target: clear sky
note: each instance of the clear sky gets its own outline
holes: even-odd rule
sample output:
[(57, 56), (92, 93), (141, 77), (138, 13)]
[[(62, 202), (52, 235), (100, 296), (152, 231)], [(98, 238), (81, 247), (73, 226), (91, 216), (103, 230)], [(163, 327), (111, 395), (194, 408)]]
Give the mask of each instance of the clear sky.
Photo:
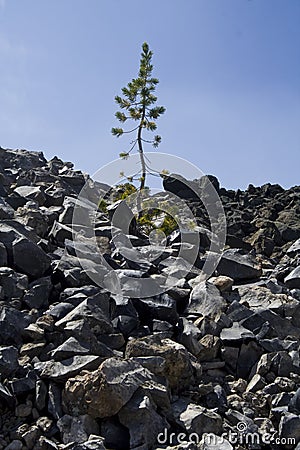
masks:
[(111, 126), (116, 126), (114, 97), (137, 73), (142, 42), (147, 41), (153, 51), (154, 74), (161, 80), (157, 88), (158, 102), (168, 109), (158, 122), (158, 133), (162, 135), (162, 143), (158, 150), (188, 159), (204, 172), (216, 175), (224, 187), (245, 189), (249, 183), (260, 185), (266, 182), (278, 183), (287, 188), (300, 182), (300, 0), (0, 0), (0, 146), (10, 148), (23, 148), (43, 151), (47, 159), (55, 155), (74, 162), (76, 168), (92, 173), (118, 156), (119, 152), (127, 150), (126, 139), (115, 139), (110, 133)]

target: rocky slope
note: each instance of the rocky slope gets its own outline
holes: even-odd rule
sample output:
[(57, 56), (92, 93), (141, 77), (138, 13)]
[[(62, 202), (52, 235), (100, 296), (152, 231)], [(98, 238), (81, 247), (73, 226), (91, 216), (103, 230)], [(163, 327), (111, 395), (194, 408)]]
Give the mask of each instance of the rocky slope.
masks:
[[(201, 281), (200, 270), (209, 250), (209, 230), (204, 236), (195, 266), (164, 293), (145, 298), (137, 294), (120, 296), (103, 289), (93, 282), (75, 254), (71, 227), (75, 199), (87, 181), (91, 188), (91, 197), (105, 188), (73, 168), (72, 164), (55, 158), (47, 162), (42, 153), (0, 149), (0, 449), (18, 450), (93, 449), (138, 450), (219, 448), (224, 449), (300, 449), (300, 222), (300, 186), (285, 190), (278, 185), (251, 186), (245, 191), (230, 191), (220, 187), (217, 178), (210, 177), (221, 199), (227, 218), (226, 246), (216, 271), (206, 282)], [(154, 279), (159, 283), (161, 275), (179, 273), (185, 262), (178, 257), (180, 237), (176, 231), (168, 238), (166, 251), (153, 263), (133, 261), (120, 253), (111, 237), (111, 214), (116, 205), (109, 205), (107, 212), (98, 211), (94, 217), (98, 248), (119, 276), (137, 280)], [(198, 180), (187, 183), (170, 176), (164, 179), (164, 190), (175, 193), (189, 205), (203, 229), (209, 226), (204, 206), (191, 190)], [(135, 248), (145, 256), (149, 240), (133, 221), (130, 231)], [(84, 266), (97, 273), (103, 269), (95, 259), (95, 248), (91, 245), (84, 253)], [(214, 447), (208, 447), (204, 433), (227, 436)], [(250, 432), (258, 437), (255, 444), (247, 442)], [(237, 433), (238, 441), (230, 439), (230, 432)], [(82, 229), (86, 245), (89, 238)]]

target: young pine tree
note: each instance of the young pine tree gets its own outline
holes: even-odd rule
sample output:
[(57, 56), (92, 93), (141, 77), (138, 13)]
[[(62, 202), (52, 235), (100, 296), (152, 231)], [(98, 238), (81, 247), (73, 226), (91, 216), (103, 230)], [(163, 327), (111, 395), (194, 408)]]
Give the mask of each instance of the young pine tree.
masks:
[(142, 46), (142, 50), (138, 77), (129, 82), (126, 87), (122, 88), (123, 97), (116, 95), (115, 100), (121, 110), (117, 111), (115, 115), (120, 122), (124, 123), (131, 120), (138, 123), (134, 128), (128, 130), (118, 127), (114, 127), (111, 131), (114, 136), (119, 137), (126, 133), (136, 133), (135, 137), (131, 143), (131, 147), (128, 152), (119, 153), (121, 158), (126, 158), (137, 147), (139, 154), (141, 167), (140, 174), (140, 190), (144, 190), (147, 170), (147, 165), (145, 160), (143, 143), (151, 143), (156, 149), (161, 141), (161, 137), (157, 134), (151, 139), (145, 139), (144, 131), (153, 132), (156, 130), (157, 126), (155, 122), (165, 111), (164, 106), (155, 106), (157, 98), (154, 94), (156, 86), (160, 81), (156, 78), (152, 77), (153, 66), (151, 63), (153, 52), (149, 50), (149, 45), (145, 42)]

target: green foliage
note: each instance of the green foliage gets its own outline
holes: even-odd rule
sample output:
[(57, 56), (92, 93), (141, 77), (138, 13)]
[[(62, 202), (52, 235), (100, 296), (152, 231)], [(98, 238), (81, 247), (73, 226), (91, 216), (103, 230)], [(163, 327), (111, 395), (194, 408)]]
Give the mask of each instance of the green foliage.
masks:
[(101, 212), (106, 213), (107, 213), (107, 202), (102, 198), (101, 198), (98, 204), (98, 208)]
[(145, 41), (142, 47), (138, 77), (131, 80), (127, 85), (121, 89), (123, 96), (115, 95), (115, 100), (117, 104), (123, 111), (116, 111), (115, 116), (119, 122), (124, 123), (130, 120), (138, 123), (134, 128), (126, 131), (122, 128), (114, 126), (111, 130), (112, 134), (118, 138), (124, 134), (136, 132), (136, 137), (131, 143), (131, 147), (129, 151), (120, 153), (120, 158), (128, 157), (130, 153), (137, 145), (141, 164), (140, 190), (144, 188), (146, 179), (147, 165), (143, 153), (143, 143), (151, 143), (156, 149), (161, 141), (161, 136), (156, 135), (151, 139), (144, 139), (143, 135), (144, 131), (150, 132), (154, 132), (157, 128), (156, 120), (165, 112), (165, 107), (161, 106), (155, 106), (157, 98), (154, 94), (156, 86), (160, 81), (152, 76), (153, 66), (151, 62), (153, 54), (148, 45)]
[(161, 210), (157, 208), (152, 208), (154, 209), (149, 210), (141, 215), (137, 220), (142, 229), (146, 234), (150, 234), (151, 230), (159, 230), (163, 232), (167, 236), (171, 234), (174, 230), (178, 228), (178, 225), (175, 219), (171, 215), (167, 213), (163, 213), (164, 218), (160, 225), (155, 225), (155, 221), (163, 215)]
[(112, 198), (112, 202), (115, 202), (119, 200), (123, 200), (130, 196), (131, 195), (136, 193), (137, 191), (136, 187), (133, 184), (129, 183), (125, 183), (117, 186), (117, 187), (113, 193)]

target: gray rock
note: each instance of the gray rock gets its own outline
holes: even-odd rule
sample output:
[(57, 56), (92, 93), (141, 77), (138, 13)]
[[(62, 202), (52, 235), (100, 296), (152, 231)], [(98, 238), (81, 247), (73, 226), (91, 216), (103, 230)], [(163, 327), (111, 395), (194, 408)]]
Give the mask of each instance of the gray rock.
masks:
[(43, 276), (45, 272), (49, 269), (50, 265), (50, 259), (48, 255), (37, 245), (33, 242), (29, 240), (24, 237), (17, 240), (13, 242), (12, 252), (14, 264), (17, 270), (19, 270), (29, 276), (36, 278)]
[(29, 151), (21, 149), (16, 150), (6, 149), (0, 147), (0, 163), (3, 168), (14, 168), (19, 169), (21, 166), (23, 170), (28, 170), (33, 169), (44, 166), (47, 162), (42, 152)]
[(226, 301), (221, 296), (218, 288), (212, 284), (208, 282), (201, 282), (194, 287), (191, 292), (190, 297), (189, 305), (186, 309), (186, 313), (200, 315), (209, 317), (213, 319), (219, 318), (221, 314), (225, 309), (226, 305)]
[(201, 333), (198, 327), (196, 327), (193, 323), (189, 321), (185, 318), (181, 318), (179, 326), (180, 332), (177, 340), (186, 347), (189, 352), (197, 356), (201, 351), (201, 345), (199, 342), (199, 338), (201, 337)]
[(199, 342), (201, 348), (199, 353), (197, 357), (199, 361), (208, 361), (212, 360), (216, 358), (219, 352), (221, 346), (221, 342), (219, 338), (219, 337), (213, 335), (207, 334), (201, 338)]
[(20, 344), (22, 339), (21, 340), (21, 335), (30, 320), (26, 315), (16, 309), (5, 306), (0, 305), (0, 321), (1, 325), (0, 330), (0, 344), (14, 344), (12, 343)]
[(129, 435), (129, 431), (126, 427), (122, 425), (116, 417), (112, 417), (114, 418), (102, 419), (100, 427), (100, 434), (104, 439), (105, 444), (106, 448), (110, 448), (118, 450), (129, 447), (130, 436)]
[[(287, 440), (284, 442), (288, 442), (288, 438), (294, 438), (296, 444), (298, 444), (300, 440), (300, 419), (299, 415), (296, 415), (292, 413), (285, 413), (287, 414), (283, 415), (280, 421), (279, 426), (279, 436), (280, 438), (284, 438)], [(294, 448), (295, 444), (285, 444), (283, 448), (290, 449)]]
[(213, 411), (205, 408), (197, 404), (191, 403), (184, 399), (180, 399), (172, 404), (173, 413), (175, 418), (176, 422), (181, 426), (189, 433), (197, 433), (200, 438), (203, 433), (213, 433), (218, 435), (222, 433), (222, 419), (220, 415)]
[(295, 289), (293, 288), (299, 289), (300, 287), (300, 266), (297, 266), (286, 278), (285, 276), (284, 282), (287, 287), (291, 289)]
[(300, 415), (300, 389), (299, 387), (291, 399), (288, 405), (288, 407), (289, 411), (297, 415)]
[(41, 436), (38, 440), (35, 446), (35, 450), (58, 450), (58, 448), (57, 444), (50, 439), (45, 437), (46, 436)]
[(4, 378), (12, 376), (16, 372), (19, 367), (18, 358), (18, 349), (13, 346), (0, 346), (0, 378)]
[(227, 409), (227, 398), (225, 390), (223, 389), (221, 385), (218, 384), (213, 387), (213, 391), (209, 392), (206, 396), (206, 405), (210, 410), (216, 408), (219, 413), (223, 414)]
[(121, 423), (129, 429), (130, 437), (130, 448), (138, 448), (141, 450), (148, 450), (156, 442), (158, 434), (168, 425), (165, 419), (162, 418), (156, 411), (155, 403), (141, 390), (137, 390), (127, 404), (119, 411), (118, 416)]
[(262, 376), (258, 374), (255, 374), (250, 381), (247, 387), (246, 391), (249, 392), (256, 392), (263, 389), (267, 384), (266, 383)]
[(7, 252), (6, 248), (4, 244), (0, 242), (0, 265), (1, 267), (6, 266), (8, 261), (7, 256)]
[(62, 328), (69, 322), (80, 319), (83, 319), (89, 324), (91, 331), (95, 331), (96, 334), (105, 334), (113, 332), (113, 327), (110, 321), (109, 316), (109, 297), (107, 293), (99, 293), (83, 301), (75, 308), (63, 318), (56, 322), (56, 327)]
[(40, 411), (44, 409), (46, 405), (46, 398), (48, 393), (48, 389), (46, 384), (41, 380), (37, 380), (36, 385), (35, 404), (36, 408)]
[(248, 253), (240, 249), (227, 249), (223, 254), (217, 269), (219, 275), (224, 275), (228, 276), (232, 278), (236, 281), (242, 280), (253, 279), (260, 277), (262, 273), (261, 269), (258, 264), (254, 257)]
[(11, 389), (15, 396), (21, 395), (28, 394), (34, 391), (36, 385), (37, 377), (36, 373), (33, 371), (29, 371), (25, 377), (18, 378), (11, 381), (10, 382)]
[(99, 366), (103, 359), (102, 357), (91, 355), (76, 355), (72, 357), (61, 361), (49, 360), (45, 362), (38, 362), (34, 364), (35, 370), (40, 374), (41, 378), (50, 379), (56, 381), (65, 381), (69, 378), (75, 376), (83, 370), (92, 370)]
[(223, 342), (231, 342), (235, 341), (237, 342), (251, 339), (255, 339), (255, 335), (250, 331), (242, 326), (237, 322), (233, 322), (232, 327), (230, 328), (224, 328), (221, 332), (220, 337)]
[(41, 207), (44, 204), (46, 199), (41, 187), (37, 186), (21, 186), (16, 188), (15, 188), (14, 192), (15, 192), (21, 196), (22, 197), (26, 197), (24, 198), (32, 200), (36, 201)]
[(48, 229), (49, 224), (48, 215), (46, 211), (39, 208), (35, 202), (31, 201), (22, 206), (18, 208), (15, 214), (15, 219), (26, 226), (33, 228), (38, 236), (44, 237)]
[(1, 196), (0, 198), (0, 220), (12, 219), (14, 216), (14, 210)]
[(299, 239), (296, 241), (288, 248), (287, 253), (290, 257), (294, 257), (295, 255), (300, 253), (300, 239)]
[(66, 225), (61, 224), (57, 221), (55, 221), (50, 231), (49, 232), (49, 237), (59, 244), (64, 244), (65, 239), (71, 240), (73, 235), (73, 233), (72, 228)]
[(133, 303), (139, 315), (140, 319), (149, 322), (155, 319), (166, 321), (172, 324), (176, 324), (179, 317), (177, 311), (176, 304), (176, 300), (175, 300), (167, 294), (162, 294), (155, 297), (149, 298), (133, 299)]
[(16, 439), (12, 441), (3, 449), (6, 450), (21, 450), (23, 447), (23, 445), (21, 441)]
[(53, 382), (49, 382), (48, 396), (49, 394), (48, 403), (48, 408), (49, 414), (56, 420), (63, 416), (62, 405), (62, 390), (60, 386)]
[(104, 439), (100, 436), (95, 435), (91, 435), (90, 438), (86, 442), (78, 444), (72, 445), (72, 450), (107, 450), (105, 446), (104, 445)]
[(51, 352), (51, 354), (56, 361), (61, 361), (68, 358), (72, 357), (76, 355), (88, 355), (91, 353), (98, 356), (107, 357), (113, 356), (113, 351), (108, 347), (104, 344), (99, 342), (96, 343), (79, 341), (73, 337), (70, 337), (61, 345)]
[(4, 386), (0, 381), (0, 396), (1, 402), (6, 403), (10, 409), (13, 409), (15, 406), (15, 398), (6, 386)]
[(57, 421), (57, 425), (59, 429), (62, 436), (63, 443), (67, 444), (72, 443), (80, 443), (84, 442), (88, 440), (91, 434), (99, 434), (99, 427), (96, 421), (87, 415), (82, 415), (75, 417), (65, 415)]
[(135, 235), (137, 230), (136, 220), (131, 209), (127, 204), (126, 201), (120, 200), (107, 207), (108, 214), (113, 226), (122, 230), (126, 234), (131, 234)]
[(45, 197), (45, 205), (46, 207), (57, 206), (61, 206), (63, 203), (65, 192), (62, 188), (56, 187), (55, 185), (51, 185), (44, 191)]
[(49, 297), (52, 290), (52, 283), (50, 277), (45, 277), (37, 280), (31, 283), (28, 290), (24, 295), (23, 300), (30, 309), (32, 308), (39, 309), (43, 307), (47, 307), (48, 305)]
[(20, 274), (16, 272), (12, 269), (8, 267), (0, 267), (0, 285), (2, 288), (1, 293), (1, 297), (6, 300), (9, 300), (13, 298), (22, 298), (24, 292), (28, 287), (28, 279), (26, 275)]

